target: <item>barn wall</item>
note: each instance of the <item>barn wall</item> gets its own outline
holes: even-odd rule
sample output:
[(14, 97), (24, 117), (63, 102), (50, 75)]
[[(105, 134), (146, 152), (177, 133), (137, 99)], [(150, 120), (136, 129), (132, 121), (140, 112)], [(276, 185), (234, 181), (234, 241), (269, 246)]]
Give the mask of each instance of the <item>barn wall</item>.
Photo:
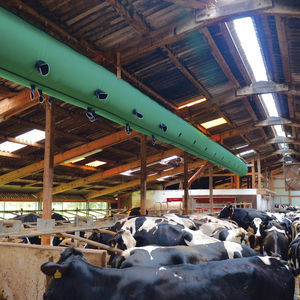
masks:
[[(274, 201), (277, 204), (289, 204), (289, 191), (285, 191), (285, 182), (283, 174), (278, 176), (275, 176), (271, 179), (273, 179), (272, 185), (273, 183), (273, 189), (276, 193), (276, 195)], [(290, 191), (290, 195), (291, 201), (292, 206), (300, 206), (300, 191)]]
[[(181, 207), (181, 202), (175, 202), (167, 203), (167, 198), (179, 198), (183, 197), (184, 191), (182, 190), (148, 190), (146, 194), (146, 209), (171, 209), (175, 208), (180, 209)], [(231, 196), (236, 198), (238, 202), (244, 202), (251, 203), (253, 208), (257, 208), (257, 193), (256, 189), (225, 189), (227, 190), (214, 189), (213, 192), (214, 196)], [(132, 192), (132, 206), (136, 207), (140, 206), (140, 191)], [(201, 190), (190, 190), (190, 196), (209, 196), (209, 190), (203, 189)], [(264, 202), (260, 202), (260, 206), (264, 208), (264, 207), (268, 206)]]
[[(47, 261), (58, 261), (61, 253), (64, 249), (60, 247), (55, 247), (34, 245), (7, 243), (0, 243), (0, 300), (42, 299), (45, 290), (47, 278), (40, 270), (40, 266)], [(99, 266), (106, 266), (106, 251), (87, 249), (82, 249), (82, 251), (86, 257), (89, 263)]]

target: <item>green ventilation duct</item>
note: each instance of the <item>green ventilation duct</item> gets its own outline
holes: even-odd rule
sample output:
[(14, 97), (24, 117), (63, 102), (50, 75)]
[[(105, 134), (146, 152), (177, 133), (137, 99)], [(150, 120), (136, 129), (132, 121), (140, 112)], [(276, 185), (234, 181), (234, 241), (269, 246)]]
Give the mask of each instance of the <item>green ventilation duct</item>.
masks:
[(128, 132), (132, 129), (180, 148), (192, 154), (229, 170), (240, 176), (246, 175), (248, 167), (237, 157), (203, 134), (194, 127), (179, 117), (169, 111), (138, 90), (106, 69), (35, 27), (0, 6), (0, 75), (4, 78), (30, 88), (34, 88), (40, 95), (40, 101), (43, 102), (42, 93), (87, 110), (87, 115), (92, 122), (97, 114), (125, 126)]

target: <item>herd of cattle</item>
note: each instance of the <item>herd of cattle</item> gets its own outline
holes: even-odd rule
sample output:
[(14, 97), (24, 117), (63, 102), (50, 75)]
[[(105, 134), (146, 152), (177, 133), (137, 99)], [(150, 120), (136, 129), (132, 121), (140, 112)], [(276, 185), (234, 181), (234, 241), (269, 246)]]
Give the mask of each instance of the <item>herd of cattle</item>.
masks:
[[(48, 300), (57, 299), (159, 299), (251, 299), (275, 300), (293, 299), (295, 284), (294, 278), (299, 272), (300, 250), (300, 214), (296, 209), (290, 208), (274, 213), (263, 212), (254, 209), (234, 208), (230, 205), (222, 210), (218, 218), (202, 214), (186, 216), (167, 214), (162, 217), (134, 216), (122, 219), (109, 228), (115, 235), (92, 233), (89, 239), (123, 250), (121, 255), (110, 252), (109, 268), (101, 268), (88, 264), (81, 251), (72, 247), (66, 249), (57, 263), (47, 262), (41, 266), (42, 273), (54, 277), (43, 298)], [(85, 248), (96, 248), (86, 244)]]

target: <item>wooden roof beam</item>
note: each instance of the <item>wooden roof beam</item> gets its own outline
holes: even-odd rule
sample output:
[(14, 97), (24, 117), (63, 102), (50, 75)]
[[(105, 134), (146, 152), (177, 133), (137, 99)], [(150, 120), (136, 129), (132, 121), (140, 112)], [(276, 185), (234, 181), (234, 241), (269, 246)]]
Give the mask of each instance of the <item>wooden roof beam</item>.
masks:
[(198, 9), (202, 9), (206, 8), (209, 4), (213, 4), (216, 2), (213, 0), (167, 0), (165, 1), (170, 2), (183, 7), (190, 8)]
[(22, 139), (6, 136), (0, 134), (0, 140), (3, 139), (1, 140), (9, 141), (11, 142), (25, 145), (39, 148), (44, 148), (44, 145), (40, 143), (34, 142), (26, 141)]
[(2, 122), (15, 115), (25, 110), (38, 104), (40, 104), (39, 103), (38, 99), (31, 100), (30, 97), (30, 90), (26, 88), (26, 89), (16, 95), (16, 96), (9, 98), (0, 101), (0, 122)]
[[(10, 118), (20, 125), (30, 128), (42, 130), (46, 130), (44, 126), (34, 122), (25, 120), (17, 117)], [(55, 134), (68, 139), (84, 142), (86, 143), (90, 141), (86, 138), (81, 136), (69, 133), (55, 129)], [(88, 120), (87, 121), (88, 123)]]
[[(84, 154), (91, 151), (102, 148), (106, 148), (119, 143), (126, 141), (135, 137), (139, 135), (139, 133), (133, 130), (130, 135), (126, 134), (125, 130), (123, 130), (118, 132), (104, 137), (83, 145), (74, 148), (67, 151), (63, 153), (58, 154), (54, 156), (54, 165), (55, 165), (70, 159)], [(44, 161), (42, 161), (35, 163), (14, 171), (8, 173), (0, 176), (0, 186), (15, 180), (16, 179), (24, 177), (38, 172), (42, 170), (44, 166)]]
[(199, 10), (196, 15), (196, 19), (191, 16), (181, 21), (164, 28), (151, 32), (147, 38), (136, 39), (135, 41), (127, 45), (115, 50), (117, 51), (121, 51), (123, 64), (126, 64), (133, 60), (135, 60), (142, 55), (148, 52), (150, 52), (157, 48), (174, 42), (180, 39), (189, 32), (194, 31), (200, 28), (220, 21), (221, 20), (232, 18), (243, 13), (248, 15), (254, 11), (261, 11), (263, 9), (272, 7), (272, 1), (270, 0), (255, 1), (251, 0), (244, 0), (237, 3), (234, 1), (218, 1), (214, 7), (208, 8), (205, 10)]
[(241, 88), (236, 91), (236, 95), (239, 96), (247, 96), (260, 94), (273, 93), (286, 92), (290, 91), (288, 85), (284, 84), (279, 84), (275, 83), (272, 81), (258, 81), (260, 82), (255, 82), (248, 86)]
[(18, 93), (19, 92), (14, 92), (12, 91), (7, 87), (3, 85), (1, 85), (0, 88), (0, 97), (7, 98), (13, 97), (17, 95)]
[(146, 35), (149, 31), (149, 27), (148, 26), (145, 22), (140, 14), (136, 11), (132, 5), (131, 4), (130, 10), (128, 10), (117, 0), (104, 0), (108, 3), (115, 9), (118, 14), (126, 20), (128, 24), (132, 26), (136, 31), (142, 35)]
[[(105, 189), (104, 190), (91, 193), (89, 193), (84, 197), (87, 199), (91, 199), (96, 197), (114, 193), (117, 192), (140, 185), (140, 179), (138, 179), (129, 182)], [(172, 170), (155, 175), (147, 177), (147, 183), (150, 182), (154, 181), (163, 176), (175, 175), (183, 172), (183, 165)], [(189, 164), (188, 167), (190, 169), (198, 168), (199, 167), (203, 164), (203, 160), (199, 160), (197, 161)]]
[(294, 122), (288, 119), (280, 117), (270, 117), (266, 119), (255, 124), (255, 127), (271, 126), (278, 125), (283, 125), (295, 127), (300, 127), (300, 123)]
[[(110, 177), (140, 166), (140, 160), (136, 160), (136, 161), (120, 166), (107, 170), (93, 174), (84, 178), (81, 178), (58, 186), (53, 189), (53, 193), (56, 194), (61, 193), (68, 190), (98, 181), (102, 179)], [(184, 152), (183, 150), (178, 148), (174, 148), (169, 150), (168, 150), (148, 157), (146, 161), (148, 165), (149, 164), (154, 162), (159, 161), (164, 158), (174, 155), (178, 155)]]

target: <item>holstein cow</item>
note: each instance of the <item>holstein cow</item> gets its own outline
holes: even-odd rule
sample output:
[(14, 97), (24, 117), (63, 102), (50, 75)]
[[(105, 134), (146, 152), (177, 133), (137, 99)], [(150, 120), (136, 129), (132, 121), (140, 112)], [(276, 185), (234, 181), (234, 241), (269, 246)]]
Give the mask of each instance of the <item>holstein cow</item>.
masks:
[(288, 252), (290, 241), (284, 229), (280, 229), (273, 225), (270, 229), (265, 229), (263, 235), (264, 235), (263, 242), (263, 254), (266, 255), (272, 255), (276, 254), (280, 255), (283, 260), (288, 260)]
[[(146, 238), (149, 232), (154, 232), (159, 224), (168, 224), (176, 226), (176, 225), (183, 224), (185, 225), (179, 225), (183, 227), (186, 225), (191, 226), (196, 226), (189, 220), (184, 218), (178, 217), (180, 216), (173, 214), (168, 215), (168, 219), (163, 217), (150, 217), (146, 216), (138, 217), (131, 217), (122, 219), (113, 226), (107, 229), (116, 232), (117, 236), (116, 235), (115, 240), (119, 239), (120, 235), (122, 235), (123, 231), (129, 231), (137, 239), (145, 234)], [(88, 238), (97, 242), (109, 245), (112, 243), (116, 244), (118, 241), (113, 241), (111, 235), (105, 234), (94, 233)], [(96, 248), (96, 247), (88, 245), (86, 248)], [(137, 240), (138, 244), (140, 242)], [(119, 245), (121, 243), (119, 240)]]
[(220, 218), (230, 218), (238, 224), (238, 225), (246, 230), (251, 226), (258, 230), (259, 227), (261, 222), (265, 222), (270, 221), (274, 219), (273, 217), (269, 216), (264, 212), (249, 208), (234, 208), (230, 205), (223, 208), (219, 215)]
[(210, 261), (247, 257), (258, 255), (259, 254), (249, 247), (232, 242), (218, 242), (204, 245), (186, 246), (160, 247), (158, 246), (149, 246), (129, 249), (125, 251), (119, 256), (115, 258), (112, 264), (113, 267), (122, 268), (137, 266), (144, 266), (159, 267), (168, 265), (183, 264), (198, 264)]
[(220, 240), (221, 241), (229, 241), (241, 244), (249, 245), (249, 235), (251, 234), (244, 229), (240, 227), (241, 228), (237, 228), (228, 230), (220, 228), (215, 230), (211, 235), (211, 236)]
[(216, 239), (208, 236), (202, 233), (201, 230), (194, 231), (179, 224), (174, 225), (166, 223), (161, 223), (150, 229), (151, 230), (141, 229), (137, 230), (130, 238), (130, 231), (127, 230), (125, 231), (122, 230), (115, 235), (110, 241), (110, 245), (118, 248), (122, 250), (130, 249), (133, 244), (133, 240), (135, 240), (137, 244), (133, 246), (139, 247), (151, 245), (165, 246), (188, 245), (193, 245), (213, 243), (219, 241)]
[(43, 273), (54, 278), (44, 295), (44, 300), (74, 300), (91, 299), (114, 300), (132, 299), (149, 300), (155, 299), (166, 300), (177, 300), (182, 299), (197, 300), (201, 299), (260, 300), (292, 300), (295, 285), (292, 271), (280, 261), (274, 258), (266, 257), (251, 257), (221, 261), (210, 262), (198, 265), (186, 264), (162, 267), (135, 267), (120, 269), (109, 269), (98, 267), (88, 264), (81, 251), (70, 247), (61, 254), (61, 258), (57, 263), (49, 262), (44, 263), (41, 267)]

